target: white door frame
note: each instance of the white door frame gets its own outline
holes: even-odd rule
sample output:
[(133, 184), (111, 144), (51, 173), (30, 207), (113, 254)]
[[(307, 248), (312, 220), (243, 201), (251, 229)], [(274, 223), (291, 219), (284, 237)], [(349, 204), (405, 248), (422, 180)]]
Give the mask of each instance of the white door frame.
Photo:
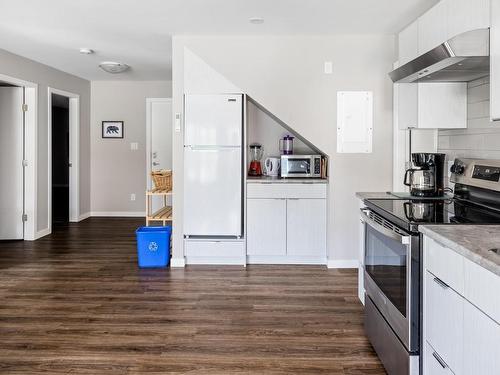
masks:
[(69, 170), (69, 222), (78, 222), (80, 217), (79, 192), (79, 157), (80, 103), (80, 95), (59, 89), (48, 87), (48, 220), (49, 232), (52, 232), (52, 94), (60, 95), (69, 98), (69, 161), (71, 166)]
[(24, 123), (25, 127), (24, 152), (24, 156), (27, 163), (24, 176), (24, 211), (27, 216), (27, 220), (24, 224), (24, 240), (35, 240), (41, 236), (37, 230), (37, 145), (38, 113), (37, 109), (38, 103), (38, 84), (2, 74), (0, 74), (0, 80), (13, 85), (23, 87), (25, 92), (24, 96), (24, 101), (27, 106), (27, 110), (25, 113)]
[(146, 98), (146, 159), (147, 167), (146, 180), (147, 178), (146, 185), (147, 189), (150, 189), (152, 187), (151, 184), (152, 182), (150, 177), (151, 171), (151, 150), (152, 120), (151, 113), (152, 107), (152, 103), (159, 102), (168, 102), (172, 103), (172, 98)]

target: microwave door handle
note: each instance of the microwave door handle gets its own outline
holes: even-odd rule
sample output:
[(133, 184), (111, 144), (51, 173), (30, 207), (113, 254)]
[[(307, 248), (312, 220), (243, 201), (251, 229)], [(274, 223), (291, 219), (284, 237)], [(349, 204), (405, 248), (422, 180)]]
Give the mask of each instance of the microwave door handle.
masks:
[(362, 219), (366, 224), (371, 226), (372, 228), (386, 236), (399, 242), (406, 245), (410, 245), (410, 236), (404, 236), (393, 231), (379, 224), (370, 218), (367, 213), (367, 209), (360, 209)]

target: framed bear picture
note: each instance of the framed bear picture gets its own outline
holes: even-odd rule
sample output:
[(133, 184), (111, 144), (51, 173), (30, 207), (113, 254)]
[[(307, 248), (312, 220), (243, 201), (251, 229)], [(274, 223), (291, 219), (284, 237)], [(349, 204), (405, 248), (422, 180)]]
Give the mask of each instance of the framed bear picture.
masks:
[(122, 121), (102, 121), (102, 138), (117, 138), (119, 139), (124, 138), (124, 122)]

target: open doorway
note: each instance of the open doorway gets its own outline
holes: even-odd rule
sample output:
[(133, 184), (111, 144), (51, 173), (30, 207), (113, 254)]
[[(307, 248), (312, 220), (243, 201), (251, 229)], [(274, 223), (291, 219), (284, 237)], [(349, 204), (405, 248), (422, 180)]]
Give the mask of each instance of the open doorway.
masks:
[(69, 221), (69, 170), (70, 166), (69, 151), (70, 146), (69, 141), (69, 98), (58, 94), (52, 93), (51, 101), (52, 103), (52, 121), (51, 125), (52, 131), (52, 192), (52, 225), (66, 225)]
[(48, 94), (49, 131), (48, 138), (49, 176), (48, 193), (48, 220), (51, 232), (54, 225), (64, 225), (70, 222), (76, 222), (80, 221), (79, 210), (79, 110), (80, 102), (79, 95), (49, 87)]
[[(166, 170), (172, 170), (172, 137), (173, 133), (172, 124), (172, 102), (171, 98), (146, 98), (146, 154), (147, 190), (151, 189), (153, 184), (151, 178), (151, 171)], [(166, 197), (167, 201), (164, 201), (165, 197), (156, 196), (152, 198), (152, 211), (156, 212), (165, 205), (172, 205), (172, 197)]]

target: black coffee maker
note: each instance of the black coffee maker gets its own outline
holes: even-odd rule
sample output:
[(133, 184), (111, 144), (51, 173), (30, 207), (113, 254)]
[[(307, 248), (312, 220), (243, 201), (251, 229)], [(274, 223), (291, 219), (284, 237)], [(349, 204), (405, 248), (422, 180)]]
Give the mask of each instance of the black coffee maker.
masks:
[(444, 174), (445, 154), (437, 153), (412, 153), (412, 167), (406, 171), (404, 178), (404, 184), (410, 187), (410, 194), (419, 197), (438, 197), (444, 195)]

